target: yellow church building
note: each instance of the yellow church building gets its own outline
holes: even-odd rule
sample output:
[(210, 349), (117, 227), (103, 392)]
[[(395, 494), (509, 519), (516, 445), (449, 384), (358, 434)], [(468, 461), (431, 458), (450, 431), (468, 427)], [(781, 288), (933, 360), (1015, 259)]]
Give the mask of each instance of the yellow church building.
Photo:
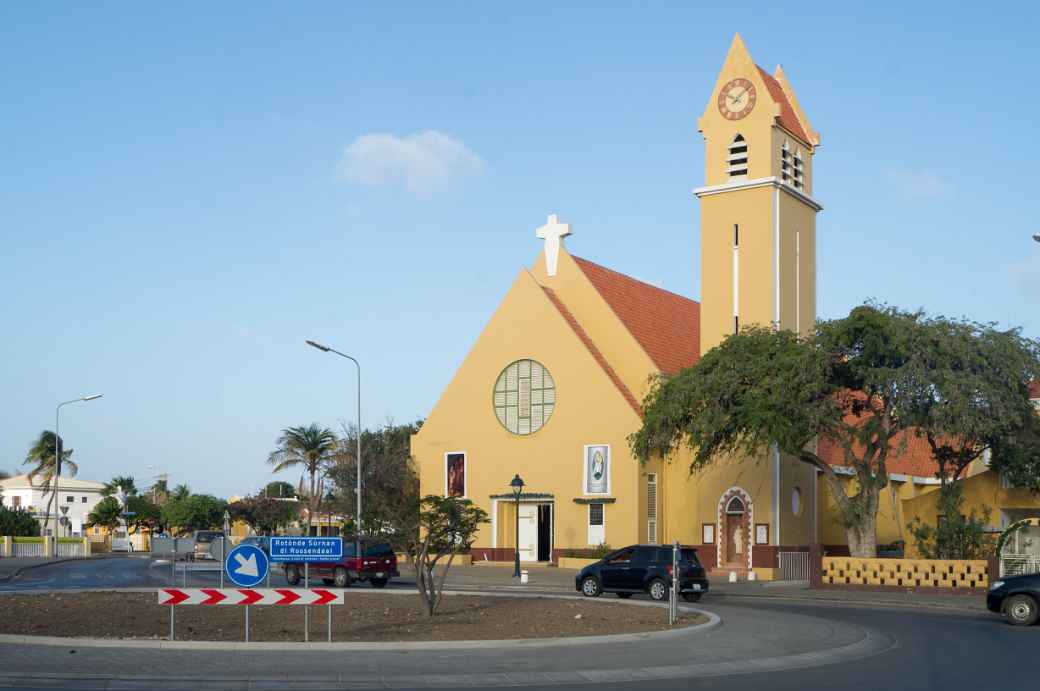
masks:
[[(472, 549), (474, 560), (511, 560), (517, 544), (523, 561), (550, 561), (563, 549), (679, 541), (700, 546), (702, 559), (710, 566), (742, 569), (774, 567), (778, 549), (802, 547), (817, 540), (817, 481), (813, 468), (773, 451), (756, 458), (729, 459), (690, 476), (687, 457), (641, 464), (630, 452), (626, 437), (641, 426), (641, 407), (651, 376), (675, 374), (743, 325), (761, 324), (799, 331), (810, 329), (816, 318), (816, 214), (822, 207), (813, 197), (813, 154), (820, 141), (780, 67), (772, 74), (756, 65), (738, 35), (734, 40), (698, 124), (706, 145), (705, 185), (695, 190), (701, 210), (701, 302), (653, 286), (569, 252), (563, 243), (572, 228), (554, 215), (534, 233), (544, 246), (532, 267), (522, 269), (412, 442), (422, 493), (466, 497), (489, 512), (490, 523), (482, 528)], [(515, 535), (516, 506), (508, 484), (516, 473), (526, 483), (519, 504), (519, 536)]]

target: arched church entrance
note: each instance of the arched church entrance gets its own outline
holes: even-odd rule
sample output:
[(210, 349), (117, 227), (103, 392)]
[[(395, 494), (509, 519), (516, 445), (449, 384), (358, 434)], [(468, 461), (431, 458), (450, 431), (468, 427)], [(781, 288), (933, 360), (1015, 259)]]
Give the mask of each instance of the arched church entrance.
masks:
[(739, 488), (731, 488), (721, 498), (719, 504), (719, 566), (735, 568), (749, 568), (749, 556), (751, 548), (751, 513), (752, 507), (750, 499), (746, 492)]

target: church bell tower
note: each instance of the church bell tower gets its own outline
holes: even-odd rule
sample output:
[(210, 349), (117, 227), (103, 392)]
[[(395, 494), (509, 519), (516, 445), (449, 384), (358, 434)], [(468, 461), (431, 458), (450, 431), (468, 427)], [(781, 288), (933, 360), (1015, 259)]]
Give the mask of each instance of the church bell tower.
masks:
[(695, 190), (701, 209), (701, 305), (700, 352), (705, 353), (743, 326), (756, 324), (807, 333), (816, 319), (816, 213), (823, 208), (813, 197), (813, 155), (820, 140), (803, 111), (783, 70), (778, 66), (772, 75), (755, 64), (739, 35), (735, 36), (698, 127), (705, 139), (705, 185)]

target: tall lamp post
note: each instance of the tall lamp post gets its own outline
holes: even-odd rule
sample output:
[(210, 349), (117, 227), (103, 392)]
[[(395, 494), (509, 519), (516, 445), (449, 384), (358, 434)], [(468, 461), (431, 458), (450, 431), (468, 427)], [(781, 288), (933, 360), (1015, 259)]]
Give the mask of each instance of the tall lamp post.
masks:
[(356, 451), (357, 461), (356, 508), (356, 555), (358, 559), (362, 558), (360, 541), (361, 529), (362, 486), (361, 473), (362, 468), (361, 449), (361, 370), (359, 362), (353, 357), (329, 347), (310, 340), (305, 340), (308, 345), (327, 353), (332, 353), (350, 360), (355, 364), (357, 371), (357, 447)]
[(514, 557), (514, 577), (520, 578), (519, 535), (519, 513), (520, 499), (524, 485), (523, 481), (517, 473), (510, 483), (515, 500), (515, 541), (516, 545)]
[[(60, 496), (58, 492), (61, 469), (61, 464), (63, 452), (60, 434), (60, 411), (62, 407), (69, 404), (94, 400), (102, 397), (103, 393), (85, 396), (60, 403), (56, 408), (55, 435), (55, 473), (52, 485), (52, 490), (54, 494), (55, 510), (54, 536), (56, 541), (59, 535)], [(57, 541), (55, 543), (55, 555), (57, 551)]]

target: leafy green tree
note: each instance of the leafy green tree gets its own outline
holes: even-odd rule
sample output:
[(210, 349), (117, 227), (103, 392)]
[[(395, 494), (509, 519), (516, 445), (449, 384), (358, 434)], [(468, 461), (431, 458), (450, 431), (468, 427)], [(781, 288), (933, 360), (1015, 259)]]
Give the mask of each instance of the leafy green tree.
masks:
[(106, 497), (99, 502), (90, 513), (87, 518), (87, 524), (91, 526), (101, 526), (113, 531), (120, 523), (120, 520), (123, 510), (117, 499), (113, 497)]
[(1011, 486), (1027, 488), (1035, 493), (1040, 493), (1040, 416), (1039, 414), (1015, 433), (999, 437), (993, 442), (990, 464), (990, 468), (1001, 475)]
[[(791, 332), (757, 327), (746, 328), (703, 355), (698, 363), (671, 378), (657, 378), (644, 401), (643, 427), (628, 438), (635, 455), (644, 461), (656, 455), (668, 459), (683, 445), (692, 450), (691, 473), (727, 456), (760, 456), (772, 445), (820, 471), (838, 508), (853, 556), (870, 557), (876, 554), (876, 518), (881, 490), (888, 485), (887, 458), (903, 444), (910, 422), (897, 414), (909, 396), (909, 367), (917, 340), (920, 315), (875, 304), (854, 308), (846, 318), (819, 323), (812, 335), (804, 339)], [(841, 448), (846, 465), (854, 471), (856, 481), (847, 488), (831, 466), (815, 453), (815, 441), (825, 437)]]
[(176, 528), (183, 533), (206, 529), (217, 529), (222, 527), (224, 513), (227, 508), (226, 502), (210, 495), (192, 495), (185, 497), (173, 497), (162, 506), (160, 513), (162, 523), (172, 529)]
[(283, 481), (274, 481), (267, 484), (261, 492), (264, 496), (272, 498), (282, 498), (291, 499), (297, 497), (297, 491), (290, 483)]
[[(362, 521), (366, 535), (382, 537), (403, 548), (415, 536), (402, 533), (402, 529), (414, 528), (414, 520), (401, 520), (407, 516), (417, 516), (419, 509), (419, 479), (410, 450), (410, 437), (420, 429), (422, 421), (399, 425), (387, 420), (379, 429), (363, 431), (361, 439), (362, 453), (363, 516)], [(344, 431), (340, 446), (328, 475), (333, 487), (331, 510), (346, 516), (356, 516), (357, 450), (357, 427), (348, 427)]]
[(908, 526), (920, 555), (927, 559), (984, 559), (993, 553), (994, 539), (988, 528), (991, 509), (985, 506), (980, 513), (973, 508), (968, 516), (963, 513), (962, 485), (958, 482), (942, 486), (937, 493), (937, 526), (926, 525), (918, 516)]
[(315, 424), (304, 427), (292, 427), (284, 429), (277, 441), (278, 448), (269, 455), (268, 462), (275, 467), (272, 471), (276, 473), (297, 466), (302, 466), (310, 477), (310, 490), (307, 498), (310, 517), (316, 516), (319, 498), (317, 490), (317, 477), (319, 470), (328, 464), (337, 449), (338, 441), (333, 431)]
[(180, 500), (186, 499), (191, 496), (191, 491), (188, 485), (183, 483), (174, 487), (173, 491), (170, 495), (170, 498)]
[(242, 520), (255, 531), (262, 534), (273, 534), (294, 522), (298, 516), (298, 501), (261, 496), (244, 498), (228, 505), (232, 518)]
[(0, 505), (0, 535), (16, 537), (35, 537), (40, 535), (41, 525), (29, 511), (20, 508), (14, 509)]
[(126, 496), (133, 496), (138, 494), (134, 478), (130, 476), (116, 476), (109, 482), (105, 484), (101, 495), (108, 497), (113, 496), (121, 489)]
[[(487, 513), (467, 499), (429, 495), (421, 500), (417, 529), (410, 533), (418, 536), (409, 549), (415, 571), (417, 588), (427, 616), (433, 617), (441, 601), (445, 581), (455, 555), (467, 552), (473, 543), (480, 525), (488, 522)], [(445, 556), (449, 557), (437, 576), (434, 572), (438, 564)]]
[(127, 498), (125, 510), (128, 529), (132, 533), (145, 529), (155, 531), (163, 527), (160, 507), (147, 496), (135, 495)]
[(57, 460), (60, 454), (62, 467), (68, 470), (70, 475), (74, 476), (78, 471), (78, 467), (71, 459), (73, 450), (64, 448), (63, 441), (51, 431), (43, 430), (29, 449), (23, 464), (33, 466), (27, 474), (30, 482), (34, 484), (35, 478), (40, 477), (42, 481), (43, 496), (48, 497), (44, 514), (43, 525), (47, 524), (55, 498), (53, 491), (55, 475), (58, 469)]
[[(937, 474), (943, 485), (960, 478), (972, 463), (998, 450), (1006, 456), (997, 462), (1011, 477), (1027, 476), (1023, 484), (1029, 487), (1040, 473), (1040, 442), (1036, 441), (1037, 415), (1029, 399), (1028, 383), (1040, 378), (1040, 342), (1023, 337), (1018, 329), (1002, 330), (991, 324), (942, 318), (920, 319), (912, 357), (905, 368), (912, 375), (903, 379), (910, 396), (905, 396), (898, 413), (915, 428), (915, 433), (927, 440), (938, 469)], [(956, 498), (952, 495), (944, 499), (951, 507)]]

